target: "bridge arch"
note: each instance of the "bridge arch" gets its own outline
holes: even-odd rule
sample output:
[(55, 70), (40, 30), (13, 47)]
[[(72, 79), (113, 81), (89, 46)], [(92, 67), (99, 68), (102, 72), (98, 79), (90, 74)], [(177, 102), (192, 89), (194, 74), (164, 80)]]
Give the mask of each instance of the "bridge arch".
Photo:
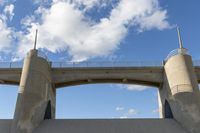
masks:
[[(91, 119), (98, 118), (102, 119), (123, 118), (144, 118), (142, 117), (149, 118), (159, 118), (159, 115), (157, 111), (158, 106), (157, 97), (156, 95), (158, 90), (154, 87), (146, 89), (143, 91), (138, 91), (138, 89), (134, 91), (133, 88), (127, 88), (128, 85), (136, 85), (134, 84), (112, 84), (108, 83), (98, 84), (94, 84), (84, 84), (77, 86), (64, 87), (57, 90), (56, 101), (56, 118), (58, 119), (62, 118), (73, 119)], [(116, 111), (117, 106), (125, 108), (120, 111)], [(108, 114), (112, 114), (112, 117), (108, 116)], [(129, 117), (129, 110), (131, 114)], [(141, 106), (143, 107), (139, 106), (139, 102)], [(145, 86), (140, 86), (143, 87)]]
[(105, 83), (110, 83), (131, 84), (137, 84), (141, 85), (159, 87), (160, 85), (163, 81), (163, 68), (161, 67), (130, 67), (124, 68), (116, 67), (111, 67), (109, 68), (58, 68), (60, 69), (54, 68), (52, 71), (52, 79), (54, 83), (56, 88), (59, 88), (67, 86), (79, 85), (84, 84)]

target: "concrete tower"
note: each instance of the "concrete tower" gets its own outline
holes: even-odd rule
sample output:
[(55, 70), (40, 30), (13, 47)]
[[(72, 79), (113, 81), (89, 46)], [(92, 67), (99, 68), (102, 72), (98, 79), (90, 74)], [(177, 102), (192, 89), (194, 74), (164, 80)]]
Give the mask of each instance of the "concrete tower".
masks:
[(180, 47), (180, 48), (176, 50), (171, 52), (167, 58), (164, 65), (164, 80), (163, 84), (160, 89), (160, 94), (162, 105), (162, 114), (164, 118), (173, 118), (179, 123), (188, 131), (191, 133), (199, 133), (200, 129), (200, 96), (198, 84), (197, 79), (194, 68), (191, 56), (187, 53), (187, 49), (183, 48), (182, 42), (180, 34), (179, 28), (177, 28), (178, 32)]
[[(34, 49), (29, 52), (25, 58), (21, 77), (20, 84), (17, 101), (16, 106), (13, 123), (12, 124), (11, 133), (32, 133), (33, 130), (45, 119), (54, 119), (55, 117), (55, 92), (53, 84), (52, 85), (51, 72), (50, 73), (51, 68), (50, 65), (45, 58), (40, 55), (36, 49), (36, 41), (35, 42)], [(36, 32), (36, 38), (37, 40), (37, 30)]]

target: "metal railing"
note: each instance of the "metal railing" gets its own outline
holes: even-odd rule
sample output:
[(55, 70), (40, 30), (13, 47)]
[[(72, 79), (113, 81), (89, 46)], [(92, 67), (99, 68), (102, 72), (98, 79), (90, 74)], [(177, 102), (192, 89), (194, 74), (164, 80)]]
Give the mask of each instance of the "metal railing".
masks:
[[(48, 62), (52, 68), (70, 68), (87, 67), (159, 67), (163, 66), (163, 62), (161, 61), (109, 61), (111, 62), (107, 61), (91, 62), (87, 61), (89, 62)], [(22, 68), (23, 66), (23, 62), (0, 62), (0, 68)], [(194, 66), (199, 66), (200, 68), (200, 60), (194, 60), (193, 62)]]
[(170, 52), (165, 60), (166, 61), (173, 56), (180, 54), (184, 55), (188, 55), (189, 53), (187, 49), (181, 48), (182, 49), (178, 48), (180, 49), (176, 49)]
[(23, 62), (0, 62), (0, 68), (22, 68), (23, 66)]
[(45, 53), (41, 52), (42, 51), (37, 51), (37, 56), (45, 59), (48, 61), (48, 58)]
[(200, 60), (193, 60), (193, 66), (199, 66), (200, 68)]
[(76, 67), (145, 67), (162, 66), (162, 61), (127, 61), (119, 62), (121, 61), (117, 62), (107, 62), (103, 61), (105, 62), (52, 62), (51, 64), (52, 68), (60, 68), (73, 67), (71, 68)]

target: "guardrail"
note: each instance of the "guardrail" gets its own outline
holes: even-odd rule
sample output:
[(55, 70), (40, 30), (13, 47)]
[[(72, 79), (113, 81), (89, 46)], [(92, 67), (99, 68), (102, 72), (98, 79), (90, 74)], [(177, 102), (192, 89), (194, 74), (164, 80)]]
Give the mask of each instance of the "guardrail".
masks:
[(162, 66), (162, 61), (156, 61), (158, 62), (152, 61), (127, 61), (119, 62), (121, 61), (115, 62), (107, 62), (103, 61), (105, 62), (52, 62), (51, 64), (52, 68), (60, 68), (73, 67), (71, 68), (76, 67), (74, 68), (79, 67), (145, 67)]
[[(101, 61), (97, 62), (49, 62), (52, 68), (69, 68), (86, 67), (158, 67), (163, 66), (163, 62), (161, 61), (109, 61)], [(23, 62), (0, 62), (0, 68), (22, 68), (23, 66)], [(194, 60), (193, 63), (194, 66), (199, 66), (200, 68), (200, 60)]]
[(48, 61), (48, 58), (45, 53), (41, 52), (42, 51), (37, 51), (37, 56), (45, 59)]
[(0, 68), (22, 68), (23, 66), (23, 62), (0, 62)]
[(200, 60), (193, 60), (193, 66), (199, 66), (200, 68)]
[(177, 49), (176, 49), (170, 52), (165, 60), (166, 61), (173, 56), (180, 54), (184, 55), (188, 55), (189, 53), (187, 49), (183, 48), (179, 49), (181, 48)]

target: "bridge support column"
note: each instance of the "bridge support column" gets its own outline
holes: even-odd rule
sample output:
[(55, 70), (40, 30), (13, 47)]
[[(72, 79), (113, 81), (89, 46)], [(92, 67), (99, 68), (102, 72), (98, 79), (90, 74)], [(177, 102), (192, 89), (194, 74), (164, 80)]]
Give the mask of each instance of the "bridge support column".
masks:
[(55, 117), (55, 91), (51, 78), (50, 66), (48, 62), (43, 58), (38, 56), (38, 52), (37, 50), (34, 50), (30, 51), (25, 59), (23, 68), (22, 73), (19, 90), (16, 107), (15, 111), (14, 118), (11, 129), (11, 133), (32, 133), (35, 128), (45, 119), (54, 119)]
[[(195, 74), (191, 56), (181, 52), (180, 53), (169, 58), (166, 62), (164, 68), (165, 69), (164, 82), (162, 86), (159, 90), (161, 98), (162, 108), (163, 117), (166, 118), (173, 118), (189, 132), (192, 133), (199, 133), (200, 131), (200, 94), (197, 79)], [(181, 50), (186, 50), (184, 49), (178, 49)]]

